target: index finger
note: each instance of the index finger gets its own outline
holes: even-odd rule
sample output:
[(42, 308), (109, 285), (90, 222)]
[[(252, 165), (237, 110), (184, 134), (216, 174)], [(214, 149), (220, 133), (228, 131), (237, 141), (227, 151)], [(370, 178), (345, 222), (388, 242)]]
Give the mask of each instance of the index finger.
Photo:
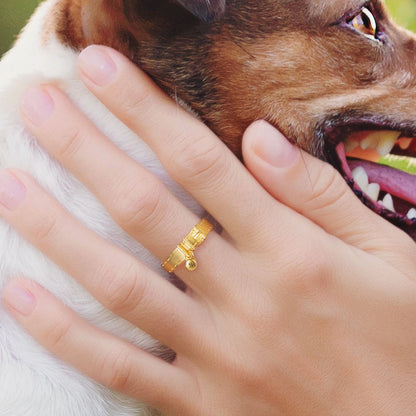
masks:
[[(217, 219), (231, 236), (235, 238), (242, 234), (249, 233), (251, 228), (247, 219), (257, 217), (264, 209), (265, 202), (269, 197), (233, 154), (227, 148), (206, 126), (168, 97), (139, 69), (126, 58), (114, 50), (104, 47), (90, 47), (82, 52), (79, 60), (80, 76), (89, 89), (121, 120), (141, 137), (155, 152), (170, 176), (190, 193), (208, 211)], [(103, 68), (114, 67), (114, 72), (103, 81)]]

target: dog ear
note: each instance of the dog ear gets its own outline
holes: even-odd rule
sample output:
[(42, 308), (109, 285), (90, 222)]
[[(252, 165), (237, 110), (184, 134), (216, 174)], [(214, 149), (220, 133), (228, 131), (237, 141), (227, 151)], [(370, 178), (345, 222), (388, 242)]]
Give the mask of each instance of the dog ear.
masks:
[(185, 10), (202, 21), (208, 23), (215, 21), (222, 17), (225, 11), (226, 5), (226, 0), (122, 0), (123, 4), (123, 8), (130, 16), (145, 17), (153, 16), (155, 18), (162, 16), (166, 17), (167, 21), (174, 20), (179, 16), (183, 15), (183, 11)]
[(220, 18), (225, 12), (226, 0), (177, 0), (177, 2), (199, 19), (204, 22), (211, 22), (216, 20)]
[(64, 43), (78, 49), (83, 48), (91, 44), (103, 44), (114, 48), (131, 57), (134, 51), (138, 51), (138, 44), (155, 39), (169, 39), (200, 22), (211, 23), (221, 18), (225, 12), (226, 0), (90, 0), (62, 0), (61, 21), (58, 26), (63, 28), (59, 34)]

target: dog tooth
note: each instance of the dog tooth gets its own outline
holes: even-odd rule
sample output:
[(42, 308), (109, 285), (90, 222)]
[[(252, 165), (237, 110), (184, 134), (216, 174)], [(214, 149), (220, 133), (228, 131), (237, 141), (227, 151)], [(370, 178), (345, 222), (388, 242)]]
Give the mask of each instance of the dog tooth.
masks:
[(372, 183), (368, 185), (366, 192), (367, 196), (369, 196), (373, 201), (377, 201), (379, 196), (380, 190), (380, 185), (377, 183)]
[(368, 133), (366, 137), (360, 143), (360, 145), (363, 150), (367, 150), (369, 148), (376, 148), (380, 140), (380, 131), (374, 131), (369, 133)]
[(412, 219), (416, 219), (416, 208), (412, 208), (408, 211), (407, 215), (407, 219), (408, 218), (412, 220)]
[(352, 172), (353, 178), (355, 182), (360, 188), (364, 193), (365, 191), (366, 193), (369, 182), (368, 176), (364, 168), (360, 166), (357, 166)]
[(388, 132), (383, 132), (383, 133), (376, 148), (377, 151), (381, 157), (385, 157), (386, 156), (390, 153), (394, 146), (401, 133), (399, 132), (392, 131)]
[(358, 147), (359, 146), (359, 142), (355, 140), (351, 139), (347, 139), (344, 144), (344, 148), (346, 153), (348, 153), (352, 151)]
[(398, 143), (400, 148), (403, 150), (407, 150), (410, 146), (413, 140), (412, 138), (401, 138)]
[(392, 196), (388, 193), (387, 193), (381, 202), (381, 203), (383, 206), (391, 211), (395, 212), (393, 201), (393, 200)]
[[(383, 156), (389, 153), (393, 147), (396, 141), (400, 136), (401, 132), (391, 131), (374, 131), (369, 133), (365, 139), (360, 142), (360, 145), (363, 150), (366, 150), (370, 148), (375, 149)], [(386, 154), (385, 152), (388, 150)]]
[(366, 150), (369, 148), (374, 148), (377, 146), (378, 142), (379, 141), (376, 141), (372, 133), (367, 138), (361, 141), (360, 144), (361, 149)]

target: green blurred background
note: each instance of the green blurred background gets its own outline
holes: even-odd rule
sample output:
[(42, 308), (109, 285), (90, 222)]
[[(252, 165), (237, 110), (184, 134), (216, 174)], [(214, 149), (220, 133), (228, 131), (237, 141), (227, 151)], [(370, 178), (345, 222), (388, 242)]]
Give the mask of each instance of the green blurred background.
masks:
[[(0, 0), (0, 55), (4, 53), (11, 45), (20, 28), (24, 26), (25, 22), (39, 2), (41, 0)], [(385, 0), (388, 6), (398, 22), (416, 32), (416, 0)]]

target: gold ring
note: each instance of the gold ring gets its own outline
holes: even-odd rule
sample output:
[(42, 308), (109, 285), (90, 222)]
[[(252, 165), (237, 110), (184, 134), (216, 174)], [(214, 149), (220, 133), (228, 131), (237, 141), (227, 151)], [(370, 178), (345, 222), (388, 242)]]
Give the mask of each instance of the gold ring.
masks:
[(198, 265), (194, 255), (194, 250), (204, 242), (208, 234), (212, 231), (214, 227), (208, 220), (204, 218), (199, 222), (176, 248), (162, 265), (165, 270), (171, 273), (180, 265), (184, 262), (188, 271), (194, 271)]

